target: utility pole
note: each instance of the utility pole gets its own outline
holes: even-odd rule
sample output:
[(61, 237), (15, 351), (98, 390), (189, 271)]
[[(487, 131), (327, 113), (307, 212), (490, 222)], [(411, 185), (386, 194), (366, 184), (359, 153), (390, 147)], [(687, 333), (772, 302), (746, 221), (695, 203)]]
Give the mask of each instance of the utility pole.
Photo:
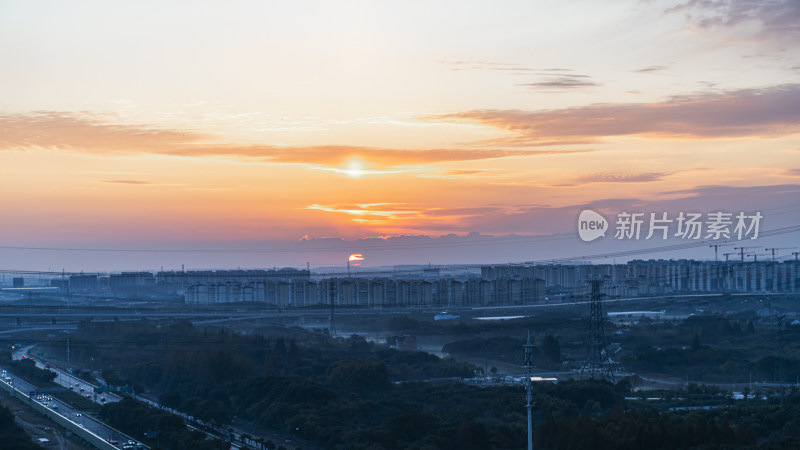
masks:
[(529, 329), (526, 344), (524, 345), (525, 353), (525, 365), (526, 383), (525, 381), (526, 395), (527, 423), (527, 434), (528, 450), (533, 450), (532, 441), (532, 409), (533, 405), (532, 398), (532, 387), (531, 370), (533, 362), (533, 345), (531, 342), (530, 331)]

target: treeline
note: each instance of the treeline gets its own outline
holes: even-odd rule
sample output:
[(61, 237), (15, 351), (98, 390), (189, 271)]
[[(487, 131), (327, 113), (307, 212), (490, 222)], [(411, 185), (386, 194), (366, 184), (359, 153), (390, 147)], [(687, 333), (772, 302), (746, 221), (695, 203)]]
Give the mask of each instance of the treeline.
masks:
[(752, 321), (738, 322), (721, 317), (709, 316), (697, 316), (686, 319), (675, 325), (667, 323), (646, 325), (635, 328), (622, 337), (612, 338), (620, 341), (626, 351), (618, 359), (625, 368), (639, 372), (722, 382), (746, 382), (750, 380), (780, 383), (793, 382), (800, 374), (800, 327), (756, 329)]
[[(527, 340), (505, 336), (498, 336), (496, 337), (479, 337), (451, 342), (444, 345), (441, 350), (450, 355), (454, 355), (497, 360), (519, 365), (524, 359), (524, 345)], [(562, 357), (560, 343), (557, 337), (551, 334), (546, 334), (538, 344), (532, 340), (534, 346), (532, 350), (535, 367), (546, 368), (556, 368), (560, 366)]]
[(7, 367), (11, 372), (26, 380), (38, 385), (49, 383), (57, 377), (56, 373), (52, 371), (37, 368), (33, 360), (25, 358), (18, 360), (13, 360), (9, 351), (4, 351), (0, 356), (0, 363), (3, 367)]
[(100, 417), (114, 427), (120, 429), (142, 441), (150, 442), (154, 447), (166, 449), (183, 450), (220, 450), (229, 448), (225, 443), (219, 440), (205, 440), (205, 436), (202, 432), (189, 430), (179, 416), (153, 408), (132, 399), (125, 398), (119, 402), (113, 402), (106, 405), (100, 410)]
[(42, 450), (43, 448), (32, 442), (31, 437), (20, 427), (15, 422), (14, 417), (9, 409), (4, 406), (0, 406), (0, 448), (6, 449), (23, 450)]
[[(325, 449), (454, 449), (520, 449), (526, 447), (525, 395), (521, 387), (505, 386), (482, 388), (459, 382), (431, 383), (414, 380), (452, 376), (472, 376), (472, 367), (418, 352), (399, 352), (354, 336), (344, 339), (317, 339), (312, 342), (254, 335), (241, 335), (224, 330), (202, 330), (185, 323), (157, 328), (146, 323), (105, 325), (83, 324), (72, 340), (95, 339), (96, 359), (111, 357), (117, 373), (103, 372), (109, 379), (134, 380), (160, 394), (162, 403), (223, 427), (234, 416), (253, 425), (310, 441)], [(628, 381), (614, 385), (594, 380), (535, 385), (534, 434), (537, 448), (563, 450), (585, 448), (718, 448), (752, 446), (759, 438), (771, 445), (789, 445), (799, 412), (797, 395), (785, 398), (785, 405), (746, 404), (740, 407), (707, 411), (671, 412), (628, 408), (623, 397), (631, 395)], [(153, 426), (161, 438), (160, 447), (182, 449), (184, 437), (169, 441), (161, 431), (177, 430), (179, 420), (138, 409), (143, 405), (127, 402), (103, 407), (103, 416), (124, 429), (133, 425), (137, 437)], [(106, 343), (124, 342), (126, 353), (120, 354)], [(147, 443), (157, 445), (150, 437)]]

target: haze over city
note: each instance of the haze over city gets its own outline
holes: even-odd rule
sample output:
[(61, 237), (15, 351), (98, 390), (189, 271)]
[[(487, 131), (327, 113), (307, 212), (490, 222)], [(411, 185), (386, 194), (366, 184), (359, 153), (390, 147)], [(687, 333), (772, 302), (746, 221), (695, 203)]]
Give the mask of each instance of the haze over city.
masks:
[[(421, 2), (251, 3), (179, 2), (142, 4), (5, 2), (0, 5), (0, 90), (0, 191), (2, 267), (34, 270), (152, 268), (184, 262), (197, 267), (341, 265), (349, 251), (366, 251), (361, 244), (317, 256), (267, 252), (255, 258), (233, 251), (239, 248), (324, 248), (330, 240), (384, 239), (389, 247), (412, 241), (465, 243), (452, 253), (420, 250), (418, 259), (401, 250), (399, 261), (422, 263), (484, 262), (485, 246), (470, 246), (474, 237), (574, 235), (578, 212), (589, 207), (611, 216), (623, 211), (763, 212), (763, 230), (797, 224), (800, 188), (800, 109), (798, 8), (794, 2), (586, 2)], [(559, 257), (547, 246), (511, 246), (489, 257), (494, 261), (523, 261)], [(67, 251), (71, 249), (217, 249), (189, 255)], [(598, 253), (574, 237), (567, 256)], [(365, 264), (388, 264), (391, 257), (367, 258)], [(711, 257), (708, 252), (665, 257)], [(785, 236), (769, 246), (790, 247)]]
[(800, 0), (254, 1), (0, 1), (0, 449), (131, 450), (463, 450), (778, 449), (800, 447)]

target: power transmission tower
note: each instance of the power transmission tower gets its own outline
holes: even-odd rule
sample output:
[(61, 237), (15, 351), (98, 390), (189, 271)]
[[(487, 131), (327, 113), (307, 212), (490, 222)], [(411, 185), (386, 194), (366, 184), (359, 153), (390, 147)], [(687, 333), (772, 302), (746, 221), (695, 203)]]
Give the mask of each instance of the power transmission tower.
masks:
[(330, 308), (329, 331), (329, 335), (332, 337), (336, 337), (335, 317), (334, 313), (335, 309), (335, 304), (336, 292), (335, 279), (331, 277), (329, 286)]
[(598, 378), (610, 381), (614, 384), (615, 378), (609, 361), (604, 331), (604, 319), (603, 315), (600, 288), (601, 280), (591, 280), (590, 322), (591, 334), (587, 351), (587, 355), (581, 370), (581, 379), (585, 379), (585, 375), (590, 379), (594, 379), (596, 373)]
[(528, 441), (528, 450), (533, 450), (532, 441), (532, 410), (533, 406), (532, 397), (532, 386), (531, 371), (533, 363), (533, 344), (531, 343), (530, 332), (528, 329), (528, 335), (526, 344), (524, 345), (525, 353), (525, 368), (526, 380), (525, 384), (526, 392), (527, 426), (528, 430), (527, 436)]

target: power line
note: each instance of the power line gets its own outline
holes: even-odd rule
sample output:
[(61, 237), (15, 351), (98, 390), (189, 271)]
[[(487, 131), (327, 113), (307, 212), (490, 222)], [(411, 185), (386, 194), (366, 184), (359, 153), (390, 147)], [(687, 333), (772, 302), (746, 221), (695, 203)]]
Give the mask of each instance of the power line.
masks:
[[(509, 264), (552, 264), (583, 261), (591, 261), (652, 254), (675, 251), (707, 246), (711, 243), (722, 246), (741, 241), (731, 239), (725, 240), (699, 240), (667, 245), (663, 246), (612, 252), (556, 258), (517, 262)], [(769, 237), (792, 233), (800, 231), (800, 224), (766, 231), (759, 233), (759, 237)], [(0, 269), (0, 273), (30, 274), (39, 275), (59, 275), (66, 272), (39, 271), (22, 269)], [(358, 271), (359, 276), (374, 274), (397, 273), (410, 273), (419, 272), (419, 269), (402, 269), (400, 270), (388, 270)], [(491, 264), (450, 264), (438, 266), (452, 269), (467, 268), (477, 268)], [(315, 276), (341, 276), (344, 274), (337, 272), (316, 272)], [(552, 240), (574, 239), (574, 237), (555, 238)], [(438, 246), (421, 246), (418, 248), (438, 248)], [(84, 273), (73, 272), (66, 274), (74, 275)], [(265, 249), (252, 251), (271, 251)], [(488, 243), (475, 243), (475, 244), (485, 245)], [(392, 248), (387, 248), (387, 250), (399, 250)], [(100, 274), (98, 271), (90, 274)], [(511, 242), (516, 244), (521, 241)], [(403, 248), (411, 248), (409, 245)], [(309, 249), (299, 249), (305, 251)], [(488, 244), (497, 244), (492, 242)]]

